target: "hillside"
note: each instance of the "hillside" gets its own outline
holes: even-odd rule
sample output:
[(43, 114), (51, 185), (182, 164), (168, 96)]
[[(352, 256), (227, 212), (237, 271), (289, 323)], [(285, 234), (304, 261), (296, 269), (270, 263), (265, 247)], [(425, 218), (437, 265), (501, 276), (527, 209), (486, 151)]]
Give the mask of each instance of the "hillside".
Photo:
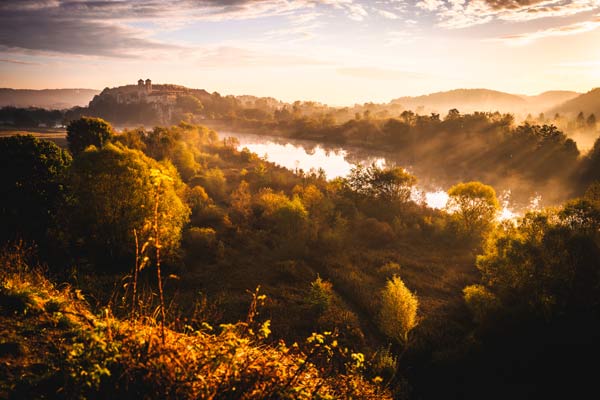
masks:
[(571, 91), (558, 91), (547, 91), (535, 96), (522, 96), (528, 103), (532, 110), (533, 111), (538, 111), (542, 112), (565, 102), (575, 98), (582, 94), (577, 92)]
[(527, 109), (527, 101), (516, 95), (485, 89), (457, 89), (449, 91), (414, 97), (403, 97), (393, 100), (392, 103), (399, 104), (404, 108), (414, 110), (418, 110), (423, 107), (425, 112), (436, 112), (445, 114), (450, 109), (457, 108), (461, 112), (484, 111), (493, 111), (500, 110), (504, 112), (521, 112)]
[[(319, 367), (319, 358), (338, 351), (333, 333), (315, 334), (306, 343), (313, 348), (308, 355), (299, 350), (297, 345), (289, 348), (282, 342), (271, 344), (266, 340), (270, 333), (269, 322), (255, 322), (256, 308), (264, 297), (254, 293), (247, 322), (225, 325), (215, 329), (204, 323), (201, 330), (185, 326), (185, 332), (167, 328), (163, 330), (152, 317), (124, 319), (115, 318), (108, 307), (97, 315), (91, 310), (82, 294), (66, 285), (58, 288), (40, 272), (23, 261), (23, 253), (5, 249), (0, 255), (2, 270), (0, 277), (0, 398), (109, 398), (118, 399), (141, 398), (184, 399), (252, 399), (341, 398), (390, 399), (389, 393), (368, 381), (359, 372), (360, 367), (349, 362), (347, 372), (337, 374)], [(361, 359), (362, 354), (354, 353), (351, 360)]]
[(398, 104), (407, 109), (422, 111), (426, 113), (433, 112), (444, 114), (450, 109), (455, 108), (462, 112), (487, 111), (496, 111), (520, 114), (536, 113), (543, 112), (556, 105), (572, 99), (580, 94), (572, 91), (548, 91), (534, 96), (518, 95), (486, 89), (457, 89), (444, 92), (440, 92), (414, 97), (403, 97), (392, 100), (391, 104)]
[(0, 88), (0, 107), (6, 106), (25, 107), (37, 107), (49, 109), (65, 109), (77, 106), (85, 106), (100, 91), (93, 89), (48, 89), (40, 90), (20, 89)]
[(586, 115), (594, 113), (596, 116), (600, 115), (600, 88), (595, 88), (588, 92), (572, 99), (551, 109), (551, 112), (563, 114), (575, 114), (582, 112)]

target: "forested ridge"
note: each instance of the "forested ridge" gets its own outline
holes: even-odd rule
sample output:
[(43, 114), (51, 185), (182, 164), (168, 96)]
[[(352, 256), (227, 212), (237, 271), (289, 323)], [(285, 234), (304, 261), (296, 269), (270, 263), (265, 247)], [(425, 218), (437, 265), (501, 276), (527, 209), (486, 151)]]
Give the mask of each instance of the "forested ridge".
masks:
[[(69, 122), (66, 149), (31, 136), (0, 137), (0, 206), (3, 273), (0, 290), (2, 380), (0, 388), (3, 397), (104, 398), (158, 397), (163, 398), (414, 398), (535, 398), (583, 393), (595, 382), (584, 360), (593, 360), (597, 355), (600, 240), (599, 143), (586, 155), (556, 126), (537, 119), (516, 125), (510, 116), (493, 113), (462, 114), (455, 109), (443, 118), (404, 112), (398, 118), (376, 119), (364, 115), (332, 127), (303, 118), (290, 120), (286, 135), (394, 148), (408, 157), (424, 158), (434, 174), (454, 164), (447, 208), (435, 210), (414, 201), (411, 194), (420, 177), (399, 166), (358, 165), (347, 177), (330, 180), (319, 171), (291, 171), (277, 167), (204, 126), (183, 122), (178, 125), (116, 130), (104, 120), (85, 116)], [(500, 206), (493, 176), (518, 176), (524, 185), (554, 185), (562, 203), (501, 223), (498, 218)], [(307, 129), (291, 128), (305, 120)]]
[[(92, 100), (88, 107), (77, 107), (64, 111), (6, 108), (0, 110), (0, 119), (7, 127), (60, 126), (85, 115), (104, 118), (116, 126), (167, 125), (181, 121), (213, 127), (218, 130), (231, 130), (298, 140), (308, 140), (324, 146), (357, 148), (380, 153), (393, 163), (408, 168), (424, 182), (435, 181), (438, 186), (449, 187), (456, 182), (475, 180), (491, 184), (500, 193), (510, 190), (515, 202), (523, 206), (534, 196), (541, 195), (546, 205), (556, 204), (581, 194), (594, 179), (590, 177), (590, 158), (599, 135), (595, 111), (590, 105), (599, 103), (594, 100), (594, 91), (578, 96), (572, 92), (549, 92), (536, 96), (524, 97), (477, 89), (451, 91), (413, 98), (401, 98), (383, 104), (367, 103), (350, 107), (332, 107), (311, 101), (286, 103), (274, 99), (249, 96), (222, 96), (218, 93), (172, 85), (155, 85), (159, 93), (163, 90), (177, 92), (176, 99), (166, 103), (152, 103), (141, 101), (122, 103), (117, 99), (122, 90), (134, 90), (133, 86), (106, 89)], [(528, 106), (528, 101), (544, 104), (535, 115), (471, 110), (502, 109), (502, 100), (507, 98)], [(418, 104), (429, 101), (441, 105), (443, 111), (429, 112)], [(452, 102), (470, 104), (466, 111), (447, 107)], [(491, 99), (488, 108), (484, 99)]]

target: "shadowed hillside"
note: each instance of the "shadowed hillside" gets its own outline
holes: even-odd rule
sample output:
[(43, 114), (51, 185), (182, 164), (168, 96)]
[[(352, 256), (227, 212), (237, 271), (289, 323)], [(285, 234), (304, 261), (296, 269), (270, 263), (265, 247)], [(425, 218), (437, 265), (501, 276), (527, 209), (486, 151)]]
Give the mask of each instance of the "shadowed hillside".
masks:
[(600, 116), (600, 88), (595, 88), (590, 91), (564, 103), (551, 109), (552, 112), (564, 114), (575, 114), (582, 112), (585, 114), (594, 114)]
[(18, 89), (0, 88), (0, 107), (6, 106), (25, 107), (36, 107), (50, 109), (65, 109), (77, 106), (85, 106), (100, 91), (93, 89), (48, 89), (40, 90)]

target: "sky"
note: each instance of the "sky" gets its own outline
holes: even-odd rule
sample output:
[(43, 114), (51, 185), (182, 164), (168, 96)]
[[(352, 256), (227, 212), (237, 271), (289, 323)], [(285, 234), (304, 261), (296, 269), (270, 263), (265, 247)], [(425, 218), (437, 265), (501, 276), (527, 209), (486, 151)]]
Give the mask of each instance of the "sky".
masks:
[(140, 78), (150, 78), (155, 83), (173, 83), (223, 94), (269, 96), (285, 101), (312, 100), (339, 106), (368, 102), (387, 102), (395, 98), (461, 88), (486, 88), (519, 94), (537, 94), (547, 90), (572, 90), (585, 92), (600, 85), (600, 0), (368, 0), (43, 0), (0, 0), (0, 87), (40, 89), (47, 88), (85, 88), (100, 89), (134, 83)]

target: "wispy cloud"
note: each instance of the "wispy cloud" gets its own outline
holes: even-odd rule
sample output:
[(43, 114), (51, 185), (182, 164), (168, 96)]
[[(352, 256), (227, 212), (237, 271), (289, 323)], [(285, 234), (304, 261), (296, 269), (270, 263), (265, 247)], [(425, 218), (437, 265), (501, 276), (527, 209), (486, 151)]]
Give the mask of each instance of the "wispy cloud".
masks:
[(385, 10), (378, 9), (376, 10), (377, 14), (378, 14), (384, 18), (389, 19), (395, 20), (400, 18), (401, 17), (397, 14), (393, 12)]
[(521, 22), (553, 17), (565, 17), (600, 9), (600, 0), (442, 0), (421, 0), (415, 4), (416, 7), (437, 16), (439, 26), (452, 29), (463, 28), (488, 23), (495, 20)]
[(206, 68), (215, 68), (219, 69), (226, 68), (273, 67), (296, 66), (319, 66), (328, 65), (329, 62), (304, 56), (281, 53), (273, 53), (232, 46), (218, 46), (216, 47), (208, 47), (197, 49), (189, 56), (193, 63), (199, 67)]
[(397, 30), (395, 31), (391, 31), (387, 33), (383, 43), (387, 46), (394, 46), (401, 45), (409, 43), (413, 43), (415, 40), (419, 38), (418, 34), (412, 30), (411, 31), (405, 30)]
[(21, 65), (41, 65), (41, 64), (34, 62), (25, 61), (21, 60), (13, 59), (0, 59), (0, 63), (16, 64)]
[(591, 20), (565, 25), (542, 30), (517, 34), (507, 35), (497, 39), (506, 43), (516, 45), (525, 45), (544, 38), (550, 37), (574, 35), (592, 31), (600, 27), (600, 16), (597, 16)]
[(598, 60), (588, 60), (584, 61), (568, 62), (564, 62), (556, 64), (556, 66), (560, 67), (573, 68), (595, 68), (600, 67), (600, 59)]
[(373, 80), (392, 80), (415, 79), (423, 79), (427, 77), (427, 75), (422, 73), (375, 67), (348, 67), (338, 68), (336, 71), (340, 74), (357, 78), (361, 78)]

